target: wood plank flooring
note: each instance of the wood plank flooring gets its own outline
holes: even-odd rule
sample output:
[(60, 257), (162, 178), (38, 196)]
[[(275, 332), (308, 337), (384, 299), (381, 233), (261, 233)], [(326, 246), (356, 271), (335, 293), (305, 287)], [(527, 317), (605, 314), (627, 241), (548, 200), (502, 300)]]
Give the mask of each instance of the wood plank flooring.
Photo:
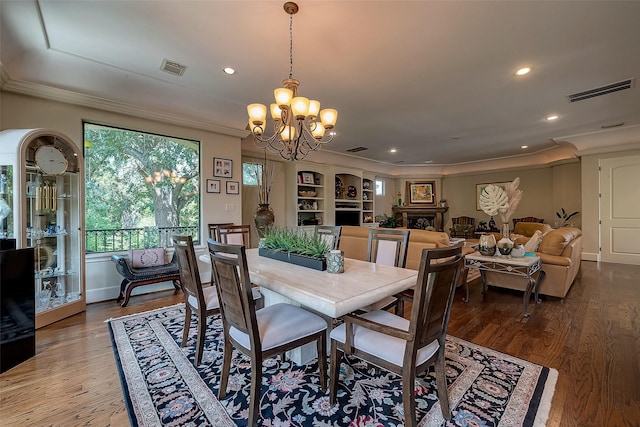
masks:
[[(559, 370), (559, 376), (548, 424), (554, 426), (640, 426), (640, 266), (583, 262), (577, 279), (566, 298), (562, 299), (544, 298), (542, 304), (530, 306), (532, 316), (528, 319), (522, 318), (522, 293), (491, 288), (482, 296), (479, 283), (472, 284), (469, 303), (462, 303), (463, 290), (459, 288), (449, 327), (451, 335)], [(129, 424), (105, 319), (174, 304), (182, 301), (182, 295), (167, 291), (154, 294), (133, 297), (127, 308), (121, 308), (114, 300), (89, 305), (86, 312), (37, 330), (37, 356), (0, 375), (0, 426), (124, 426)]]

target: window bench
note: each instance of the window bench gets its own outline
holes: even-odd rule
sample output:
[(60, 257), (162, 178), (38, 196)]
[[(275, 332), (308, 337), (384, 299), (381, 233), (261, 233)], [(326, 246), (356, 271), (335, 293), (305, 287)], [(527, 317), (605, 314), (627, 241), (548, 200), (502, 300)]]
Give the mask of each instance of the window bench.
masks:
[(138, 268), (133, 268), (127, 255), (112, 255), (111, 260), (116, 264), (116, 268), (119, 274), (124, 278), (120, 286), (120, 294), (117, 299), (118, 302), (122, 301), (120, 306), (125, 307), (128, 303), (132, 291), (135, 287), (172, 280), (176, 290), (180, 290), (180, 277), (177, 259), (174, 255), (169, 264)]

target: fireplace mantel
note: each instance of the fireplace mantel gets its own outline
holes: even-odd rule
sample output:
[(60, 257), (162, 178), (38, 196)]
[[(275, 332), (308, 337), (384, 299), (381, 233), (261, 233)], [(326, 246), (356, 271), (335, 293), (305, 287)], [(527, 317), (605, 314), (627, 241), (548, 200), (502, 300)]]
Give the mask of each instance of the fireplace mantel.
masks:
[(444, 213), (448, 211), (448, 207), (407, 207), (398, 206), (392, 207), (392, 211), (396, 219), (401, 222), (401, 227), (407, 227), (407, 218), (420, 216), (431, 217), (435, 217), (435, 228), (439, 231), (443, 231), (443, 219)]

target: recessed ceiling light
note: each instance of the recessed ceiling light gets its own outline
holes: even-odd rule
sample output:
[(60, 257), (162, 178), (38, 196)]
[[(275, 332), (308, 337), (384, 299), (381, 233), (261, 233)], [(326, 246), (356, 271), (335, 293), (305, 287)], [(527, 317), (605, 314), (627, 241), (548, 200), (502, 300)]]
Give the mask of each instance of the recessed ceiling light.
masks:
[(527, 149), (528, 147), (528, 145), (523, 145), (522, 144), (521, 149)]
[(560, 117), (557, 115), (550, 115), (546, 117), (546, 120), (549, 121), (553, 121), (558, 119)]
[(426, 160), (422, 163), (428, 164), (432, 164), (433, 162), (433, 160)]
[(514, 73), (518, 76), (522, 76), (527, 74), (531, 72), (531, 68), (529, 67), (524, 67), (519, 69)]
[(235, 74), (235, 69), (234, 69), (230, 67), (225, 67), (223, 70), (226, 74), (231, 75)]
[(394, 149), (390, 149), (389, 152), (392, 153), (396, 153), (397, 151), (397, 149), (393, 148)]

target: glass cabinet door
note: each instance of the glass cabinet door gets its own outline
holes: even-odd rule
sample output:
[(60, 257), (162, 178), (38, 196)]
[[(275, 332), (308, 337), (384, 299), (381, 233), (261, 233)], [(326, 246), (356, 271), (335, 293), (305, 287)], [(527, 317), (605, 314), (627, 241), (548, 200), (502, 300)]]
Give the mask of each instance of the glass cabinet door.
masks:
[(79, 216), (78, 197), (78, 175), (72, 173), (56, 176), (48, 176), (41, 173), (35, 168), (27, 166), (26, 179), (26, 210), (27, 214), (26, 231), (26, 245), (35, 248), (36, 314), (81, 300), (82, 290), (80, 280), (80, 245), (78, 231)]
[(0, 194), (0, 214), (5, 203), (10, 207), (11, 211), (8, 216), (0, 217), (0, 238), (15, 238), (17, 249), (34, 247), (34, 262), (36, 329), (86, 310), (84, 263), (85, 259), (84, 246), (83, 162), (81, 148), (61, 132), (49, 129), (11, 129), (0, 132), (0, 157), (5, 165), (0, 166)]

